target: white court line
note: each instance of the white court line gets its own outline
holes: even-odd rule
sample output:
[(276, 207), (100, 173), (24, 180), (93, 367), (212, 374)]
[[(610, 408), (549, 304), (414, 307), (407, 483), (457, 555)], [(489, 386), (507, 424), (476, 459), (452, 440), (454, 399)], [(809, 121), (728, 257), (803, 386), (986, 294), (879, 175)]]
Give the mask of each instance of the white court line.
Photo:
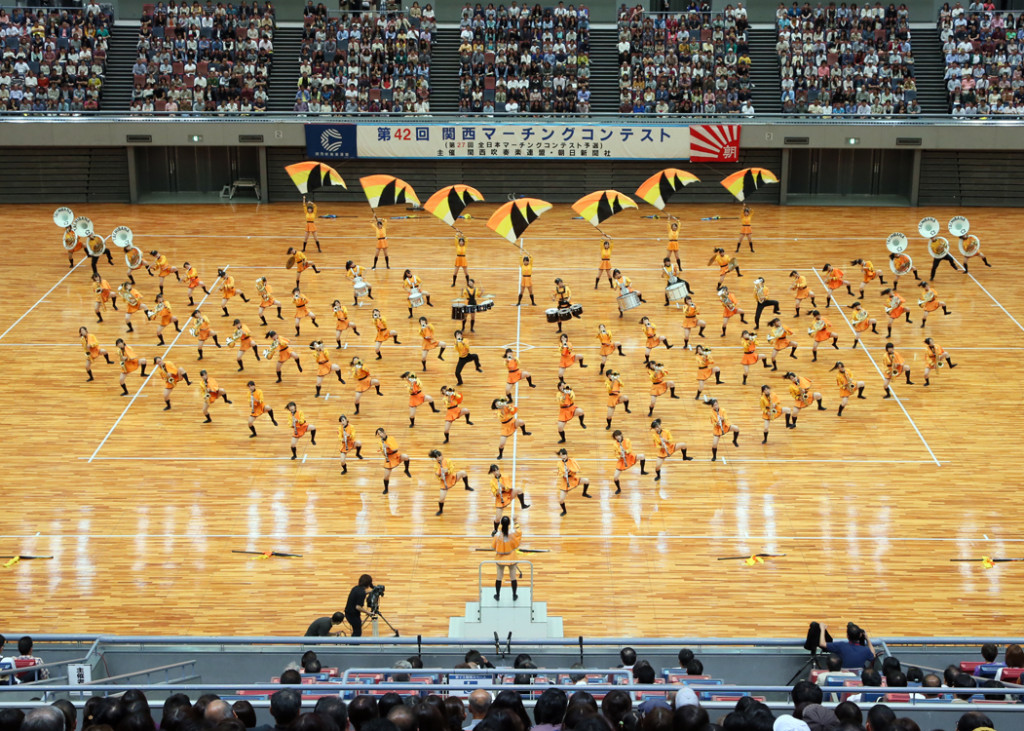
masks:
[[(512, 470), (511, 477), (513, 488), (516, 484), (517, 450), (518, 436), (519, 430), (514, 428), (513, 435), (512, 458)], [(515, 342), (515, 348), (516, 358), (519, 359), (520, 355), (520, 343), (522, 306), (517, 306)], [(521, 269), (517, 267), (519, 273), (517, 277), (517, 290), (521, 292), (522, 286), (522, 276)], [(520, 381), (517, 381), (514, 387), (514, 396), (515, 402), (518, 406), (519, 387)], [(510, 514), (514, 522), (516, 512), (514, 495), (511, 503)], [(522, 252), (522, 239), (520, 239), (520, 249)]]
[(53, 287), (44, 294), (6, 330), (0, 336), (0, 341), (35, 309), (81, 265), (87, 260), (84, 258), (68, 270)]
[[(910, 423), (912, 427), (937, 466), (941, 466), (942, 462), (938, 459), (928, 444), (923, 435), (912, 418), (893, 387), (894, 384), (890, 383), (890, 392)], [(871, 354), (870, 349), (862, 343), (862, 351), (867, 355), (873, 366), (880, 376), (884, 379), (884, 375)], [(846, 316), (841, 305), (836, 301), (837, 310), (854, 335), (856, 336), (856, 331)], [(824, 281), (815, 267), (810, 267), (821, 284), (823, 289), (828, 297), (830, 293)]]
[(1024, 326), (1015, 318), (1006, 309), (970, 272), (967, 272), (967, 276), (993, 301), (1017, 326), (1020, 330), (1024, 331)]
[[(158, 369), (154, 363), (153, 369), (133, 396), (106, 435), (89, 458), (88, 462), (93, 463), (100, 451), (141, 393)], [(165, 358), (180, 338), (186, 331), (193, 318), (190, 316), (174, 339), (168, 344), (161, 357)], [(204, 296), (195, 309), (200, 309), (221, 280), (219, 275), (209, 293)], [(225, 273), (230, 265), (222, 267)]]
[[(846, 464), (933, 464), (934, 460), (836, 459), (798, 459), (776, 458), (742, 458), (732, 457), (733, 462), (753, 463)], [(190, 457), (189, 462), (199, 461), (214, 462), (291, 461), (291, 457), (231, 457), (227, 456), (213, 457)], [(133, 461), (178, 462), (180, 458), (172, 457), (140, 456), (105, 456), (96, 458), (95, 461)], [(459, 457), (462, 462), (470, 463), (491, 464), (497, 460), (487, 457)], [(596, 463), (613, 463), (617, 460), (610, 458), (582, 458), (575, 458), (577, 462)], [(543, 458), (521, 457), (517, 461), (527, 462), (554, 463), (555, 458)], [(309, 457), (309, 461), (337, 461), (337, 457)], [(412, 457), (410, 461), (423, 462), (434, 461), (427, 458)], [(92, 462), (94, 458), (81, 456), (77, 459)], [(952, 463), (947, 459), (943, 464)]]
[[(818, 237), (813, 236), (803, 237), (759, 237), (759, 242), (780, 243), (801, 241), (803, 242), (868, 241), (877, 242), (878, 236), (872, 236)], [(209, 239), (208, 235), (202, 233), (190, 234), (143, 234), (135, 233), (133, 238), (188, 239)], [(222, 236), (218, 238), (236, 240), (263, 239), (281, 240), (293, 234), (285, 232), (277, 235), (264, 234), (237, 236)], [(365, 236), (320, 236), (320, 241), (360, 241), (372, 243), (372, 239)], [(636, 241), (647, 242), (668, 240), (659, 237), (633, 236), (612, 236), (613, 241)], [(721, 241), (734, 242), (736, 238), (735, 234), (730, 236), (700, 236), (700, 241)], [(532, 236), (530, 240), (564, 242), (567, 238), (563, 236)], [(452, 241), (451, 236), (415, 236), (416, 241), (436, 240), (441, 241)], [(508, 241), (488, 237), (475, 239), (476, 242), (486, 242), (499, 244)], [(587, 235), (579, 235), (571, 239), (588, 241), (598, 238)], [(399, 242), (407, 241), (403, 236), (388, 237)]]
[[(585, 267), (578, 267), (562, 266), (560, 267), (535, 267), (533, 271), (538, 272), (595, 271), (596, 267), (591, 266)], [(279, 262), (262, 266), (251, 265), (245, 266), (232, 266), (237, 270), (265, 270), (276, 269), (280, 267)], [(683, 268), (678, 271), (685, 272), (716, 274), (712, 267), (705, 266), (696, 268)], [(758, 268), (757, 272), (790, 272), (795, 268), (800, 269), (800, 264), (793, 267)], [(410, 268), (416, 271), (451, 271), (453, 266), (434, 267), (418, 266)], [(503, 267), (487, 266), (483, 271), (518, 271), (519, 267)], [(332, 270), (345, 271), (343, 266), (318, 266), (319, 271), (328, 271)], [(645, 269), (636, 270), (628, 270), (634, 273), (638, 271), (645, 272), (649, 270)], [(659, 276), (650, 270), (650, 277)], [(625, 272), (626, 270), (621, 267), (616, 267)]]

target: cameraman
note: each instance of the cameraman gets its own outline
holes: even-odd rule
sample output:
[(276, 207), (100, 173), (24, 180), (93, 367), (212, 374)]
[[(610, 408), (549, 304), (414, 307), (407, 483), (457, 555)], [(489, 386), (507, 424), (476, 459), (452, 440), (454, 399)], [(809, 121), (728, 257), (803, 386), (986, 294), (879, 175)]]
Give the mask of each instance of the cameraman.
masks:
[(357, 585), (350, 590), (344, 612), (346, 618), (352, 627), (351, 637), (357, 637), (362, 636), (362, 630), (363, 616), (372, 617), (373, 613), (366, 608), (366, 598), (369, 590), (374, 588), (371, 576), (367, 574), (362, 574), (359, 579)]
[(861, 669), (874, 661), (875, 651), (865, 631), (852, 622), (847, 623), (847, 642), (827, 642), (825, 635), (827, 627), (823, 621), (820, 625), (818, 644), (821, 649), (839, 654), (842, 659), (842, 668)]

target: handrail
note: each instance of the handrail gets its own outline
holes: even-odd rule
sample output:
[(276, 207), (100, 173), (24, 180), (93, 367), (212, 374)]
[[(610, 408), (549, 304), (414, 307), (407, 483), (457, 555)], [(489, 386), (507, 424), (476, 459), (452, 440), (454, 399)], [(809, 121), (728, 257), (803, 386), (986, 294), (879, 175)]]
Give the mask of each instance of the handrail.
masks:
[(139, 675), (145, 675), (191, 665), (195, 665), (196, 660), (188, 660), (180, 662), (162, 666), (140, 670), (90, 681), (82, 684), (83, 685), (91, 686), (103, 683), (109, 684), (110, 682)]
[[(525, 564), (529, 566), (529, 588), (532, 590), (534, 586), (534, 567), (532, 561), (519, 559), (517, 560), (507, 559), (503, 561), (492, 559), (479, 562), (478, 568), (478, 593), (483, 587), (483, 579), (482, 574), (484, 565), (495, 565), (508, 566), (509, 570), (510, 580), (518, 581), (519, 579), (512, 579), (512, 566), (518, 567), (518, 564)], [(520, 579), (523, 575), (522, 570), (517, 568)]]
[[(628, 681), (632, 676), (631, 671), (624, 668), (609, 669), (563, 668), (551, 668), (535, 669), (500, 667), (490, 668), (419, 668), (413, 669), (389, 667), (385, 668), (373, 668), (353, 667), (345, 670), (342, 676), (342, 682), (346, 683), (351, 673), (370, 673), (388, 675), (404, 674), (409, 675), (421, 675), (425, 674), (440, 675), (477, 675), (484, 676), (497, 674), (516, 675), (543, 675), (552, 674), (591, 675), (598, 674), (612, 676), (623, 675)], [(391, 686), (393, 681), (385, 681), (385, 685)], [(612, 684), (616, 687), (621, 687), (626, 684)], [(644, 687), (665, 687), (664, 685)], [(508, 687), (505, 683), (500, 687)]]
[[(86, 661), (88, 657), (81, 657), (68, 660), (63, 660), (23, 667), (4, 670), (0, 668), (0, 677), (34, 672), (43, 669), (59, 668), (74, 663), (80, 663)], [(43, 679), (31, 682), (42, 682)]]

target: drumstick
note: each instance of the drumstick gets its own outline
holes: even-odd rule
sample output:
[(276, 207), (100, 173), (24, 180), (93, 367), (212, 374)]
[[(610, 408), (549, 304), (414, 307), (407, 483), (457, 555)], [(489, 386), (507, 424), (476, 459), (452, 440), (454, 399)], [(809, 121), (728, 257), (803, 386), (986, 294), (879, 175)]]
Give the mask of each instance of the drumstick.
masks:
[[(539, 553), (550, 552), (550, 549), (539, 549), (521, 548), (516, 550), (521, 553)], [(495, 551), (493, 547), (489, 548), (474, 548), (471, 550), (478, 552), (490, 552)]]
[[(749, 555), (745, 555), (741, 556), (719, 557), (717, 560), (721, 561), (726, 560), (744, 560), (752, 557)], [(772, 557), (782, 557), (787, 555), (783, 554), (757, 553), (759, 554), (753, 554), (753, 557), (767, 558)]]
[[(302, 557), (302, 554), (296, 554), (273, 551), (268, 554), (274, 557)], [(238, 550), (232, 550), (231, 553), (258, 555), (267, 555), (267, 552), (260, 551)]]
[[(989, 559), (992, 563), (1011, 562), (1024, 562), (1024, 558), (993, 558)], [(955, 558), (949, 560), (952, 562), (984, 562), (986, 558)]]

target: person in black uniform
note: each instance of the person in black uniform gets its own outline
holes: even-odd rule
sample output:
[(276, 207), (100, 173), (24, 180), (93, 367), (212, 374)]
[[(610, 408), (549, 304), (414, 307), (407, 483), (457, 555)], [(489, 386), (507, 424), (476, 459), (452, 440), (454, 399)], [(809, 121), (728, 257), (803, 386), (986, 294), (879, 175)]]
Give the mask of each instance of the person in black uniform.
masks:
[(359, 579), (357, 585), (350, 590), (344, 612), (345, 617), (352, 627), (351, 637), (362, 637), (362, 615), (371, 616), (371, 612), (366, 607), (366, 599), (369, 589), (373, 588), (372, 577), (367, 574), (362, 574)]
[(335, 625), (341, 624), (345, 619), (345, 615), (341, 612), (334, 612), (331, 616), (320, 617), (312, 622), (306, 631), (304, 636), (309, 637), (323, 637), (336, 636), (341, 634), (341, 629), (336, 632), (332, 631)]
[(475, 332), (475, 320), (476, 308), (482, 301), (484, 295), (482, 289), (476, 286), (475, 280), (471, 279), (467, 279), (467, 284), (462, 291), (462, 298), (466, 300), (467, 304), (467, 311), (464, 311), (462, 315), (461, 326), (464, 331), (468, 314), (470, 323), (470, 332)]

